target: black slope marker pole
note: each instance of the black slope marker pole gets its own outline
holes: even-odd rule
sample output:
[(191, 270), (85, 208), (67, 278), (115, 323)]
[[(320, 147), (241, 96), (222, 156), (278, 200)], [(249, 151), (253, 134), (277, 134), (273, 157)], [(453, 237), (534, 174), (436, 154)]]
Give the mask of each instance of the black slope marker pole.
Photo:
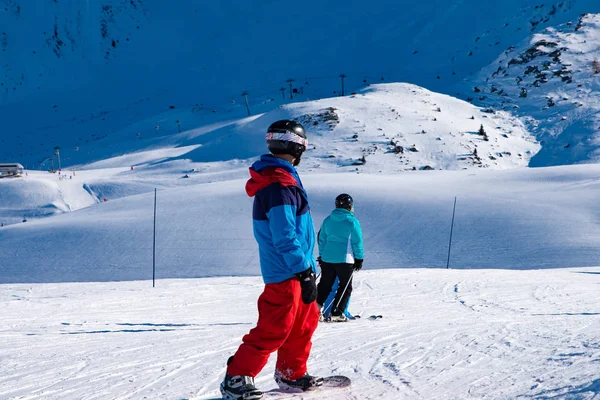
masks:
[(452, 240), (453, 230), (453, 228), (455, 216), (456, 203), (457, 199), (455, 196), (454, 203), (452, 219), (450, 235), (449, 244), (448, 254), (447, 261), (447, 269), (449, 269), (450, 256)]
[(156, 189), (155, 187), (154, 206), (154, 219), (153, 240), (153, 289), (155, 286), (155, 270), (156, 272), (155, 263), (155, 258), (156, 260), (155, 254), (156, 234)]

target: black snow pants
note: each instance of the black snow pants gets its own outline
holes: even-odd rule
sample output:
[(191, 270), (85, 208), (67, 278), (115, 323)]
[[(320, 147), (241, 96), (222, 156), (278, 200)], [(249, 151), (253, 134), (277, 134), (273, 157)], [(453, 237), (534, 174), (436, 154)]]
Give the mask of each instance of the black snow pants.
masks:
[[(345, 309), (352, 291), (352, 285), (351, 278), (353, 270), (353, 264), (343, 263), (333, 263), (321, 262), (321, 278), (317, 290), (317, 303), (321, 306), (328, 306), (324, 303), (331, 292), (336, 276), (339, 280), (339, 283), (336, 295), (332, 306), (333, 308), (332, 315), (337, 316), (341, 315)], [(347, 289), (344, 291), (347, 284)]]

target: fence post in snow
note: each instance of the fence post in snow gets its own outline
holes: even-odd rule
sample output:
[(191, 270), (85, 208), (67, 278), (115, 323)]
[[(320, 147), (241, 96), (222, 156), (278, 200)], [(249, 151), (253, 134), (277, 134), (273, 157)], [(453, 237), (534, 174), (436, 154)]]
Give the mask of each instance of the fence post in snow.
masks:
[(455, 196), (454, 202), (453, 213), (452, 218), (450, 235), (448, 252), (447, 263), (447, 269), (449, 269), (450, 255), (452, 241), (453, 229), (453, 228), (455, 216), (456, 203), (457, 199)]
[(153, 275), (152, 273), (153, 281), (153, 289), (155, 286), (155, 257), (156, 259), (155, 254), (156, 234), (156, 196), (157, 190), (155, 187), (154, 206), (154, 218), (153, 239)]

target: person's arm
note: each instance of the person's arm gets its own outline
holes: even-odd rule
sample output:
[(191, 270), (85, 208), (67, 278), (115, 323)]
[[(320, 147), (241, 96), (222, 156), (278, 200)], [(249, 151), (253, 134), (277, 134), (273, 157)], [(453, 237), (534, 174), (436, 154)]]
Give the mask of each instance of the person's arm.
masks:
[(325, 224), (326, 224), (326, 220), (325, 220), (322, 225), (317, 238), (318, 242), (319, 257), (321, 257), (327, 240), (327, 232)]
[(353, 252), (354, 258), (357, 259), (363, 260), (364, 258), (363, 240), (362, 231), (359, 221), (355, 217), (353, 220), (353, 226), (351, 236), (351, 241)]
[(282, 255), (285, 262), (292, 274), (297, 274), (304, 271), (309, 268), (312, 268), (311, 264), (306, 260), (296, 233), (296, 187), (282, 187), (280, 191), (276, 191), (272, 193), (272, 204), (280, 204), (271, 208), (267, 214), (272, 238), (273, 244), (277, 252)]

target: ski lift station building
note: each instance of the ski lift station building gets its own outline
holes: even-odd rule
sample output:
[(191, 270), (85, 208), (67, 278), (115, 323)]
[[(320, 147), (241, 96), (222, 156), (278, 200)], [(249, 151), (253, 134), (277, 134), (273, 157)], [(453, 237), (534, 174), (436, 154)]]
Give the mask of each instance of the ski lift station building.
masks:
[(6, 177), (17, 176), (22, 175), (24, 168), (21, 164), (17, 163), (0, 163), (0, 178)]

